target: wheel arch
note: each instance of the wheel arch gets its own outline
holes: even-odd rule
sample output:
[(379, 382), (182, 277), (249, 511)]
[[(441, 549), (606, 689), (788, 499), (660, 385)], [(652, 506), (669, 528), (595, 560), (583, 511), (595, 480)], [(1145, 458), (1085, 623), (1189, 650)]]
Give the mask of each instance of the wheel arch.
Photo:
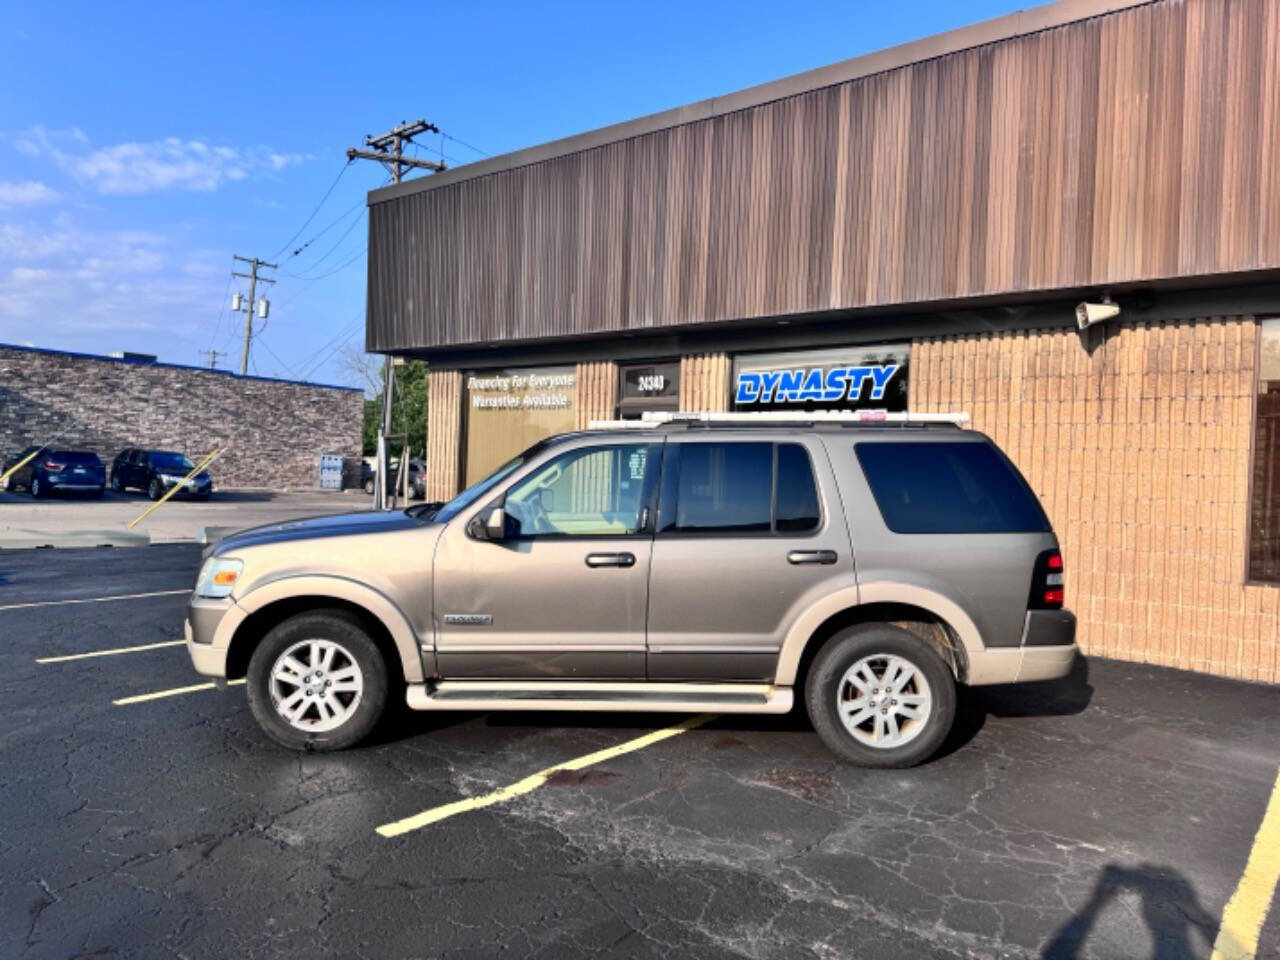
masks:
[(420, 682), (425, 678), (417, 638), (404, 615), (389, 599), (366, 587), (337, 578), (309, 577), (281, 580), (252, 591), (237, 602), (245, 615), (235, 629), (228, 646), (225, 675), (230, 679), (244, 677), (253, 649), (271, 629), (288, 618), (306, 612), (325, 610), (340, 610), (356, 618), (369, 633), (383, 654), (389, 668), (400, 663), (399, 675), (407, 682)]
[(971, 652), (982, 652), (983, 644), (975, 625), (957, 604), (934, 592), (914, 585), (873, 584), (841, 591), (816, 604), (798, 618), (783, 644), (775, 680), (780, 685), (799, 686), (803, 684), (809, 664), (826, 640), (848, 627), (869, 623), (889, 623), (910, 631), (935, 648), (959, 682), (966, 682)]

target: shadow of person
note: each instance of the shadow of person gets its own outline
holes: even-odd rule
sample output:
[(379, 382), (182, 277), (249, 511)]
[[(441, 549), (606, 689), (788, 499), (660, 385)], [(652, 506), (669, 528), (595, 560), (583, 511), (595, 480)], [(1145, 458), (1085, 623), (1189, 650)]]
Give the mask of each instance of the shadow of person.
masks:
[(1205, 909), (1188, 879), (1170, 867), (1143, 863), (1132, 868), (1109, 863), (1101, 872), (1089, 899), (1079, 911), (1057, 931), (1041, 952), (1042, 960), (1070, 960), (1082, 956), (1087, 941), (1100, 915), (1110, 902), (1123, 893), (1135, 893), (1141, 898), (1141, 915), (1152, 936), (1152, 960), (1188, 960), (1211, 953), (1218, 930), (1218, 920)]

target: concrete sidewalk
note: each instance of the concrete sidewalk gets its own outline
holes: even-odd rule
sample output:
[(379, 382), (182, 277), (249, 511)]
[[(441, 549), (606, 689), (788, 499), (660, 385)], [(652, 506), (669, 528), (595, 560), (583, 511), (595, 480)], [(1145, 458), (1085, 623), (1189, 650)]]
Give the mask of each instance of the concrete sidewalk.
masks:
[(46, 546), (144, 545), (154, 542), (198, 541), (201, 528), (210, 528), (212, 540), (238, 529), (320, 515), (369, 510), (372, 498), (360, 491), (316, 491), (282, 492), (266, 490), (215, 490), (212, 500), (201, 502), (174, 498), (164, 504), (130, 531), (126, 525), (153, 504), (145, 495), (137, 493), (118, 494), (108, 491), (102, 500), (69, 497), (36, 500), (26, 493), (0, 492), (0, 549)]

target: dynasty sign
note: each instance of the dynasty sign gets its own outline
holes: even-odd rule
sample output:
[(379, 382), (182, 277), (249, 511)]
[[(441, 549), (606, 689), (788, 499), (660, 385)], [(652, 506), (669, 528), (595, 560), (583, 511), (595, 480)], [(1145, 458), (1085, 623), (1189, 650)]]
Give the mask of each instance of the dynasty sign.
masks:
[(877, 408), (895, 411), (905, 410), (907, 403), (907, 373), (909, 344), (896, 344), (862, 348), (797, 352), (737, 357), (734, 362), (734, 410), (800, 410)]

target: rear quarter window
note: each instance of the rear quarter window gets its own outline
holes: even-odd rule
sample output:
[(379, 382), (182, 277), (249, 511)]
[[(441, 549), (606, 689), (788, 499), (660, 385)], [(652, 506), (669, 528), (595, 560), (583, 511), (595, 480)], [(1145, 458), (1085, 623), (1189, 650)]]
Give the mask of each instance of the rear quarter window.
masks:
[(892, 532), (906, 534), (1046, 532), (1051, 528), (1036, 496), (1013, 465), (990, 444), (977, 442), (863, 442), (855, 444), (856, 454), (886, 525)]

